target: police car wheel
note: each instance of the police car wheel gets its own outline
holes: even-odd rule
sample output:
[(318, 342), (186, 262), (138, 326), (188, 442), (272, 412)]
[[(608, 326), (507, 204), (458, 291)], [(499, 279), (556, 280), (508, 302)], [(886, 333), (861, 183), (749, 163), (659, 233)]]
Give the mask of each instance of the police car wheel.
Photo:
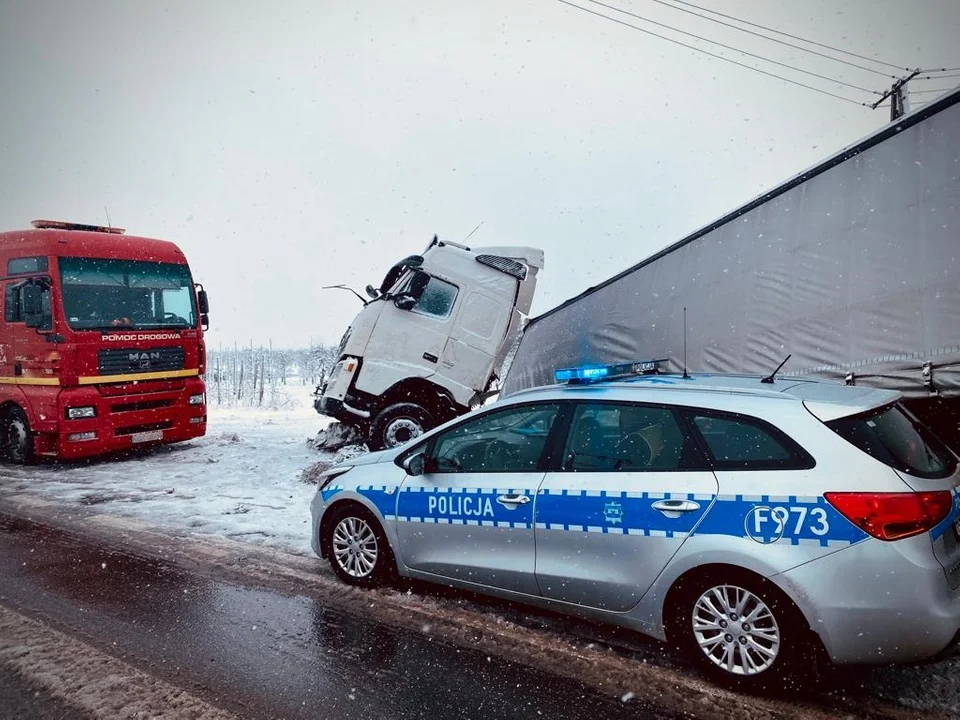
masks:
[(335, 574), (346, 583), (362, 587), (375, 587), (391, 582), (394, 572), (394, 560), (387, 541), (378, 522), (367, 510), (355, 505), (345, 505), (333, 511), (324, 540), (327, 557)]
[(370, 434), (370, 445), (373, 450), (397, 447), (422, 434), (433, 427), (435, 423), (432, 415), (419, 405), (412, 403), (398, 403), (389, 406), (378, 414), (371, 425)]
[(815, 671), (815, 662), (806, 643), (806, 623), (801, 613), (781, 591), (770, 583), (746, 573), (712, 573), (697, 578), (685, 589), (679, 615), (674, 621), (680, 632), (680, 639), (702, 670), (715, 680), (723, 684), (746, 690), (761, 690), (769, 688), (801, 687), (807, 674)]
[(34, 447), (28, 419), (22, 409), (15, 407), (8, 410), (3, 420), (3, 452), (7, 459), (16, 464), (29, 464), (34, 459)]

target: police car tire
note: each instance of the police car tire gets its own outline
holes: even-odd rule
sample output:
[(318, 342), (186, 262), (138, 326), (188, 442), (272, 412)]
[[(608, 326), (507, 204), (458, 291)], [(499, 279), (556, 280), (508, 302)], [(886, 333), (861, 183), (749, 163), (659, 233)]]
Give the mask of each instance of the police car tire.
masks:
[(414, 403), (397, 403), (387, 407), (376, 416), (371, 426), (369, 436), (371, 450), (378, 450), (388, 448), (385, 435), (391, 422), (405, 417), (411, 419), (421, 427), (423, 432), (433, 428), (436, 424), (433, 417), (426, 409)]
[[(790, 599), (774, 584), (748, 572), (713, 571), (693, 576), (689, 582), (685, 582), (675, 614), (671, 621), (674, 637), (704, 673), (719, 684), (745, 691), (788, 690), (800, 690), (804, 688), (809, 677), (816, 673), (816, 662), (813, 650), (808, 641), (809, 629), (804, 617)], [(712, 588), (726, 585), (738, 587), (748, 591), (761, 600), (770, 610), (778, 626), (780, 643), (776, 658), (769, 668), (755, 675), (738, 675), (723, 669), (709, 659), (698, 643), (693, 628), (693, 617), (696, 604), (702, 595)]]
[(27, 465), (34, 461), (34, 444), (28, 418), (22, 409), (18, 407), (13, 407), (8, 410), (3, 418), (2, 427), (3, 454), (11, 463)]
[[(345, 503), (333, 509), (322, 541), (325, 547), (325, 554), (335, 575), (344, 582), (351, 585), (368, 588), (378, 587), (393, 583), (396, 578), (396, 563), (391, 549), (380, 524), (371, 512), (360, 506), (352, 503)], [(333, 549), (333, 536), (337, 527), (347, 518), (354, 518), (366, 524), (372, 532), (376, 541), (377, 553), (373, 568), (364, 578), (351, 575), (337, 562)]]

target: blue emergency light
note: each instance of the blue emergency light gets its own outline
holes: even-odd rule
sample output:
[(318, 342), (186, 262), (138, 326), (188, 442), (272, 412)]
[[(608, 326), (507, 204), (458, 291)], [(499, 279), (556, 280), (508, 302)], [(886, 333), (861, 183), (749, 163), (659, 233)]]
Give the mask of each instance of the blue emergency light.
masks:
[(555, 383), (580, 384), (638, 375), (658, 373), (658, 364), (666, 361), (666, 359), (658, 359), (619, 364), (603, 365), (593, 365), (560, 369), (555, 370)]

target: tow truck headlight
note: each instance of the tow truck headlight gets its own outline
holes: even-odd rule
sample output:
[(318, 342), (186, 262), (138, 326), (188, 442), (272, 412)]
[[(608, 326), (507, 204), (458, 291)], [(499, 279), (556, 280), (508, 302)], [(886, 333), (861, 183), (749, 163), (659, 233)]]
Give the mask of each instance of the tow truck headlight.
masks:
[(205, 396), (202, 392), (201, 394), (190, 395), (188, 402), (191, 405), (201, 405), (205, 404)]
[(96, 408), (93, 406), (82, 406), (80, 407), (72, 407), (66, 409), (66, 413), (67, 419), (79, 419), (96, 417)]

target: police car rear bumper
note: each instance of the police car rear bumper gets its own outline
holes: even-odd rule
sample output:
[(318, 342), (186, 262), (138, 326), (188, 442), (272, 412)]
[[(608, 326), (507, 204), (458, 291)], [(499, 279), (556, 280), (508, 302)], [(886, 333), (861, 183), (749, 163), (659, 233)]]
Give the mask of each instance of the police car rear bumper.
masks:
[(925, 534), (896, 542), (866, 540), (772, 578), (780, 584), (801, 607), (811, 627), (820, 637), (831, 660), (839, 664), (861, 664), (924, 661), (948, 651), (960, 631), (960, 592), (950, 589), (943, 568), (933, 555), (929, 536)]

